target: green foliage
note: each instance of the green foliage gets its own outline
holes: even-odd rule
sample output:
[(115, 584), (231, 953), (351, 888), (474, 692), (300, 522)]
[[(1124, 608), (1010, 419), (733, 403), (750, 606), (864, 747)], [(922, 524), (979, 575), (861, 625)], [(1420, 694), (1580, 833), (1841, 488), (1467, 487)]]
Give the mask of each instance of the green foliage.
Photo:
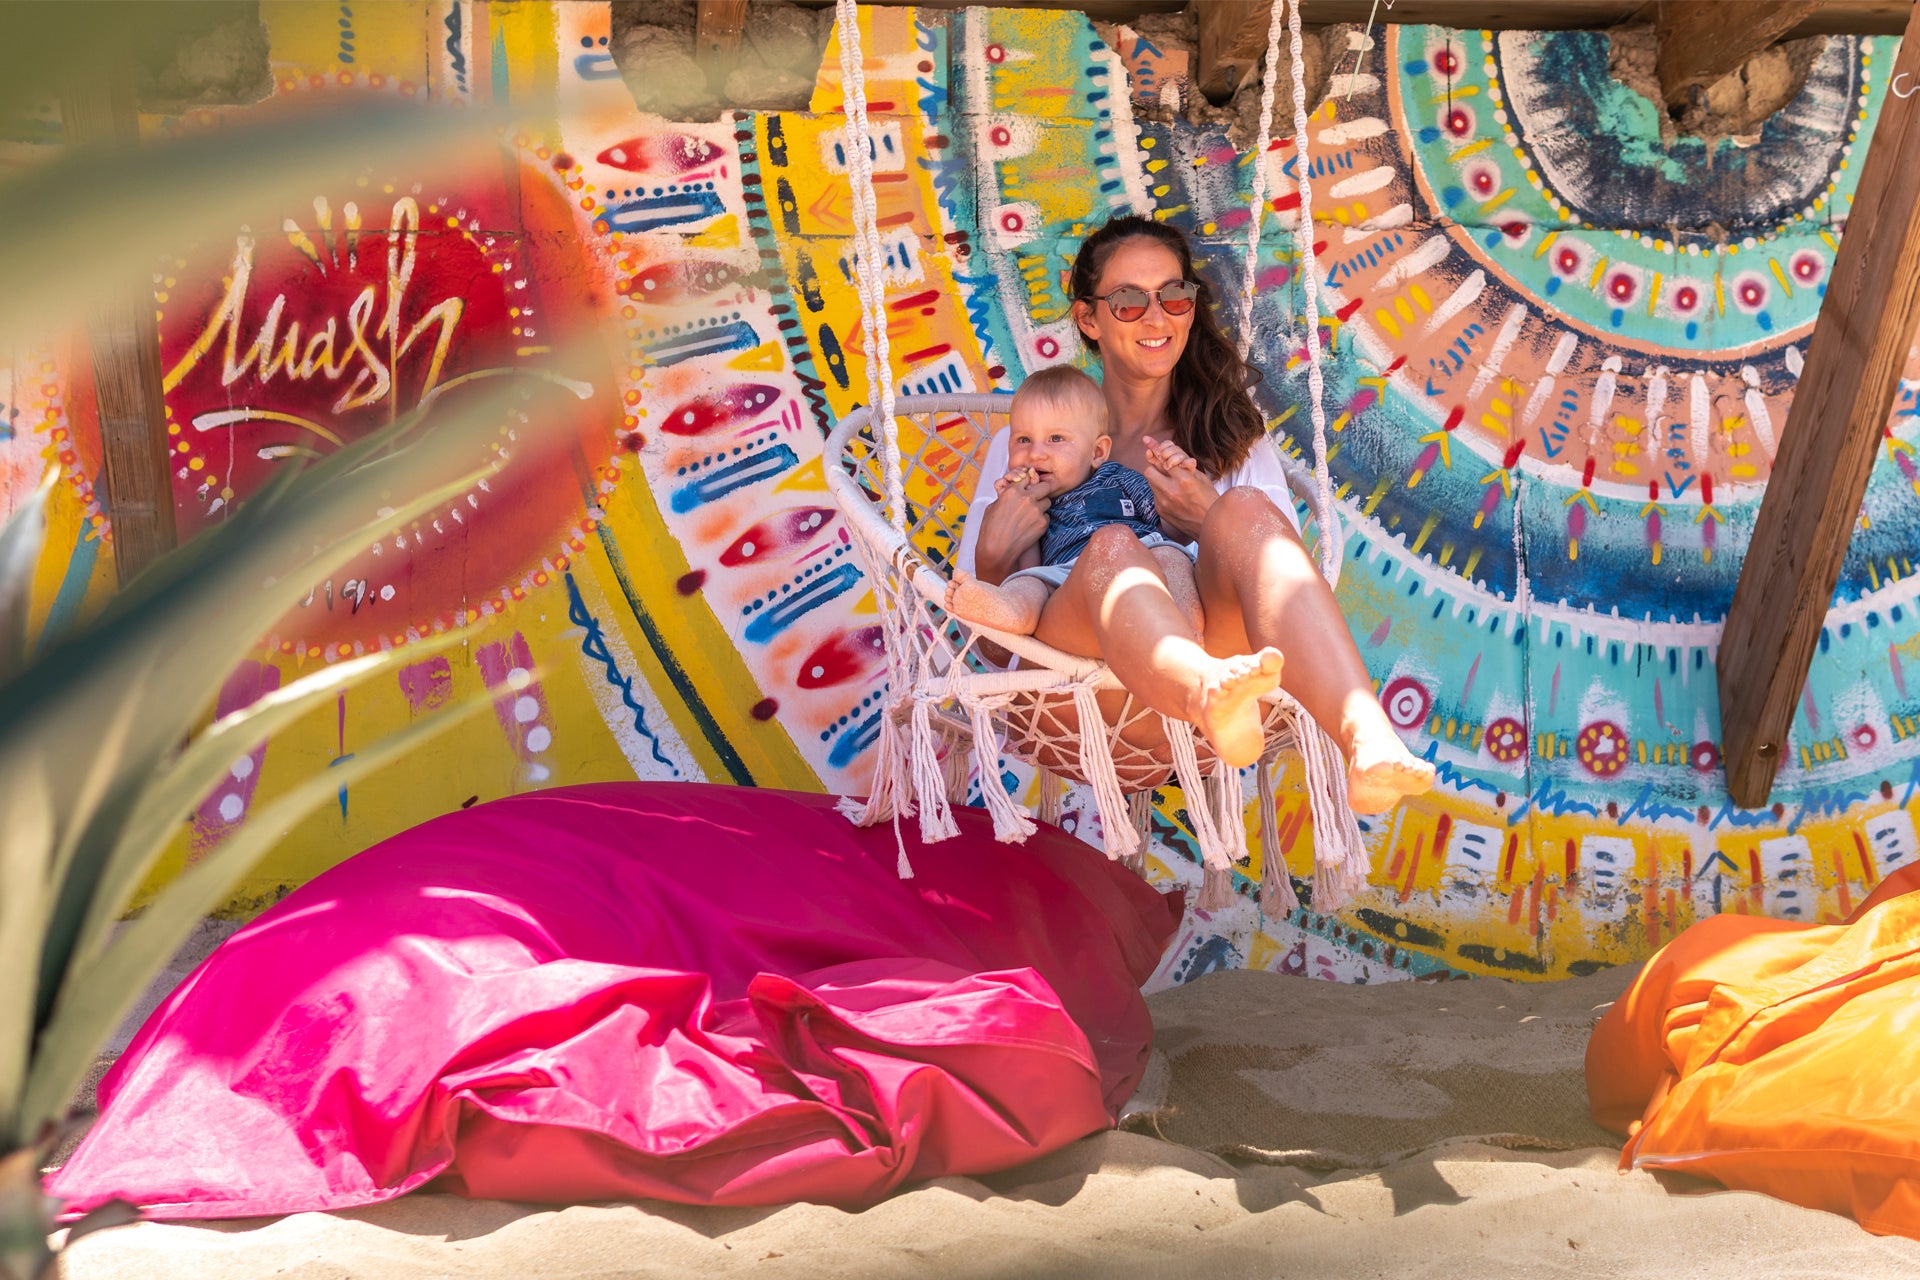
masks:
[[(340, 789), (392, 763), (452, 722), (487, 705), (480, 698), (429, 716), (257, 807), (245, 825), (168, 885), (134, 920), (121, 919), (188, 817), (238, 757), (347, 688), (463, 638), (457, 634), (324, 667), (209, 725), (204, 723), (226, 674), (318, 583), (379, 540), (407, 527), (504, 467), (511, 434), (515, 463), (547, 446), (543, 409), (587, 389), (557, 376), (484, 370), (442, 386), (409, 417), (303, 467), (291, 464), (218, 526), (155, 563), (76, 633), (28, 644), (29, 593), (45, 534), (46, 485), (0, 529), (0, 1280), (38, 1276), (51, 1265), (45, 1242), (50, 1223), (37, 1171), (74, 1123), (68, 1111), (98, 1051), (195, 926), (287, 830)], [(0, 178), (0, 346), (81, 324), (95, 299), (139, 284), (152, 262), (197, 238), (230, 236), (251, 208), (266, 211), (347, 171), (401, 166), (427, 177), (490, 145), (487, 114), (360, 111), (143, 147), (71, 149), (56, 159)], [(0, 48), (52, 50), (51, 66), (81, 20), (93, 30), (100, 5), (16, 6), (13, 17), (46, 26), (31, 42), (13, 40), (0, 16)], [(18, 103), (17, 84), (0, 96), (0, 111)], [(123, 217), (128, 192), (136, 195), (140, 217)]]

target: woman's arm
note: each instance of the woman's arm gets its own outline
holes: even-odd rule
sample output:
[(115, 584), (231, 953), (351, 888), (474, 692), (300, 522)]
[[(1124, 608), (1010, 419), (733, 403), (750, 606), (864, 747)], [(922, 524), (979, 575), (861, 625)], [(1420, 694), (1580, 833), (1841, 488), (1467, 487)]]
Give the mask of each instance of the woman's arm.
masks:
[[(1214, 483), (1198, 470), (1171, 442), (1148, 436), (1145, 440), (1151, 462), (1144, 473), (1153, 492), (1155, 508), (1164, 530), (1171, 536), (1187, 542), (1195, 541), (1207, 514), (1219, 493)], [(1170, 457), (1179, 457), (1181, 465), (1165, 466), (1163, 460)]]

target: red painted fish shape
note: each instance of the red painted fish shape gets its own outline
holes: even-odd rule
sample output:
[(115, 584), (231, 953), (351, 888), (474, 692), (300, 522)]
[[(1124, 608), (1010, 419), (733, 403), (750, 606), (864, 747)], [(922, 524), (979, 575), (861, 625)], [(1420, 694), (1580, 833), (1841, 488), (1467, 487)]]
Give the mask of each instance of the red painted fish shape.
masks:
[(739, 384), (719, 393), (696, 396), (680, 404), (661, 421), (661, 429), (670, 434), (681, 436), (697, 436), (743, 424), (774, 412), (783, 394), (778, 388), (764, 384)]
[(796, 679), (797, 688), (805, 689), (823, 688), (858, 678), (882, 665), (885, 659), (882, 628), (876, 625), (837, 633), (815, 648), (800, 664)]
[(743, 274), (730, 263), (717, 260), (694, 260), (660, 263), (647, 267), (619, 281), (617, 288), (622, 295), (644, 302), (664, 304), (692, 301), (715, 293), (742, 278)]
[(598, 162), (630, 172), (680, 176), (693, 170), (705, 167), (724, 157), (726, 149), (708, 139), (686, 134), (665, 134), (630, 138), (614, 144), (598, 154)]
[(837, 516), (835, 509), (826, 507), (801, 507), (778, 513), (756, 523), (740, 535), (719, 555), (720, 564), (729, 567), (764, 561), (772, 554), (798, 549), (812, 542)]

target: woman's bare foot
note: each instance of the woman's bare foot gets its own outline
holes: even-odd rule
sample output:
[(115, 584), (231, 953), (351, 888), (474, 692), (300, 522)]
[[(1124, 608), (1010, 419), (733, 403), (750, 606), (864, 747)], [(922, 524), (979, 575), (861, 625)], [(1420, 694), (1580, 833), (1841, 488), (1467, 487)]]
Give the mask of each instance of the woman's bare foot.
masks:
[(1050, 592), (1046, 585), (1031, 578), (1023, 578), (998, 586), (983, 583), (965, 570), (954, 570), (945, 597), (945, 609), (959, 618), (1011, 634), (1028, 635), (1033, 633)]
[(1354, 812), (1367, 814), (1380, 813), (1392, 809), (1405, 797), (1427, 791), (1435, 781), (1435, 769), (1431, 764), (1411, 754), (1391, 728), (1383, 727), (1355, 733), (1347, 776), (1349, 806)]
[(1270, 647), (1254, 654), (1214, 660), (1193, 700), (1193, 709), (1188, 719), (1205, 733), (1222, 763), (1237, 769), (1257, 762), (1265, 746), (1258, 700), (1260, 696), (1277, 688), (1284, 658), (1278, 650)]

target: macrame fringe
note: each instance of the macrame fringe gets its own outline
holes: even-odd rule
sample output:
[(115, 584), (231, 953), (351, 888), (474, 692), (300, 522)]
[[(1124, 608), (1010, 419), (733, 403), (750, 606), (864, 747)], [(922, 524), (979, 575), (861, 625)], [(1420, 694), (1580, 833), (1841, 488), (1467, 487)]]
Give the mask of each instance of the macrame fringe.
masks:
[(1036, 783), (1038, 795), (1037, 819), (1048, 826), (1058, 827), (1061, 820), (1062, 793), (1059, 778), (1050, 770), (1042, 767), (1037, 770)]
[(911, 814), (910, 784), (906, 776), (906, 755), (897, 724), (897, 703), (890, 703), (883, 714), (875, 751), (875, 768), (866, 800), (844, 796), (835, 807), (858, 826), (872, 826), (895, 817), (897, 801), (906, 804), (905, 812)]
[(1152, 803), (1153, 797), (1151, 791), (1138, 791), (1128, 795), (1129, 810), (1134, 830), (1139, 842), (1138, 851), (1120, 860), (1126, 868), (1145, 879), (1147, 873), (1147, 850), (1151, 847), (1153, 810)]
[(1278, 752), (1268, 751), (1259, 762), (1257, 776), (1262, 868), (1259, 903), (1262, 915), (1277, 919), (1289, 915), (1300, 906), (1288, 871), (1278, 829), (1274, 771)]
[(1365, 885), (1371, 866), (1348, 801), (1345, 761), (1336, 743), (1303, 711), (1297, 713), (1299, 744), (1305, 768), (1306, 784), (1315, 832), (1315, 865), (1313, 903), (1316, 913), (1333, 913), (1351, 901)]
[(1079, 723), (1079, 761), (1082, 774), (1092, 789), (1101, 823), (1105, 850), (1109, 859), (1119, 859), (1137, 853), (1140, 844), (1128, 817), (1126, 802), (1104, 728), (1104, 722), (1093, 687), (1083, 682), (1074, 688), (1074, 697)]
[(1215, 789), (1200, 769), (1192, 726), (1184, 721), (1166, 718), (1166, 727), (1178, 777), (1182, 786), (1189, 823), (1200, 849), (1203, 871), (1202, 889), (1194, 905), (1209, 912), (1229, 908), (1235, 900), (1232, 884), (1232, 846), (1216, 820), (1215, 811), (1218, 801)]
[[(962, 748), (953, 731), (943, 733), (943, 751), (941, 757), (941, 767), (945, 785), (945, 795), (950, 805), (963, 807), (967, 803), (974, 775), (975, 754)], [(982, 779), (984, 804), (984, 784), (988, 777), (998, 775), (982, 773)]]
[(983, 803), (992, 818), (996, 840), (1005, 843), (1024, 842), (1037, 828), (1026, 808), (1016, 803), (1001, 783), (999, 763), (998, 740), (992, 724), (993, 708), (979, 698), (966, 698), (962, 700), (969, 713), (973, 743), (972, 752), (979, 778)]
[(913, 792), (919, 815), (920, 833), (923, 843), (932, 843), (958, 835), (959, 829), (947, 800), (945, 775), (939, 756), (939, 744), (932, 725), (931, 700), (925, 696), (914, 698), (911, 714), (910, 754)]

